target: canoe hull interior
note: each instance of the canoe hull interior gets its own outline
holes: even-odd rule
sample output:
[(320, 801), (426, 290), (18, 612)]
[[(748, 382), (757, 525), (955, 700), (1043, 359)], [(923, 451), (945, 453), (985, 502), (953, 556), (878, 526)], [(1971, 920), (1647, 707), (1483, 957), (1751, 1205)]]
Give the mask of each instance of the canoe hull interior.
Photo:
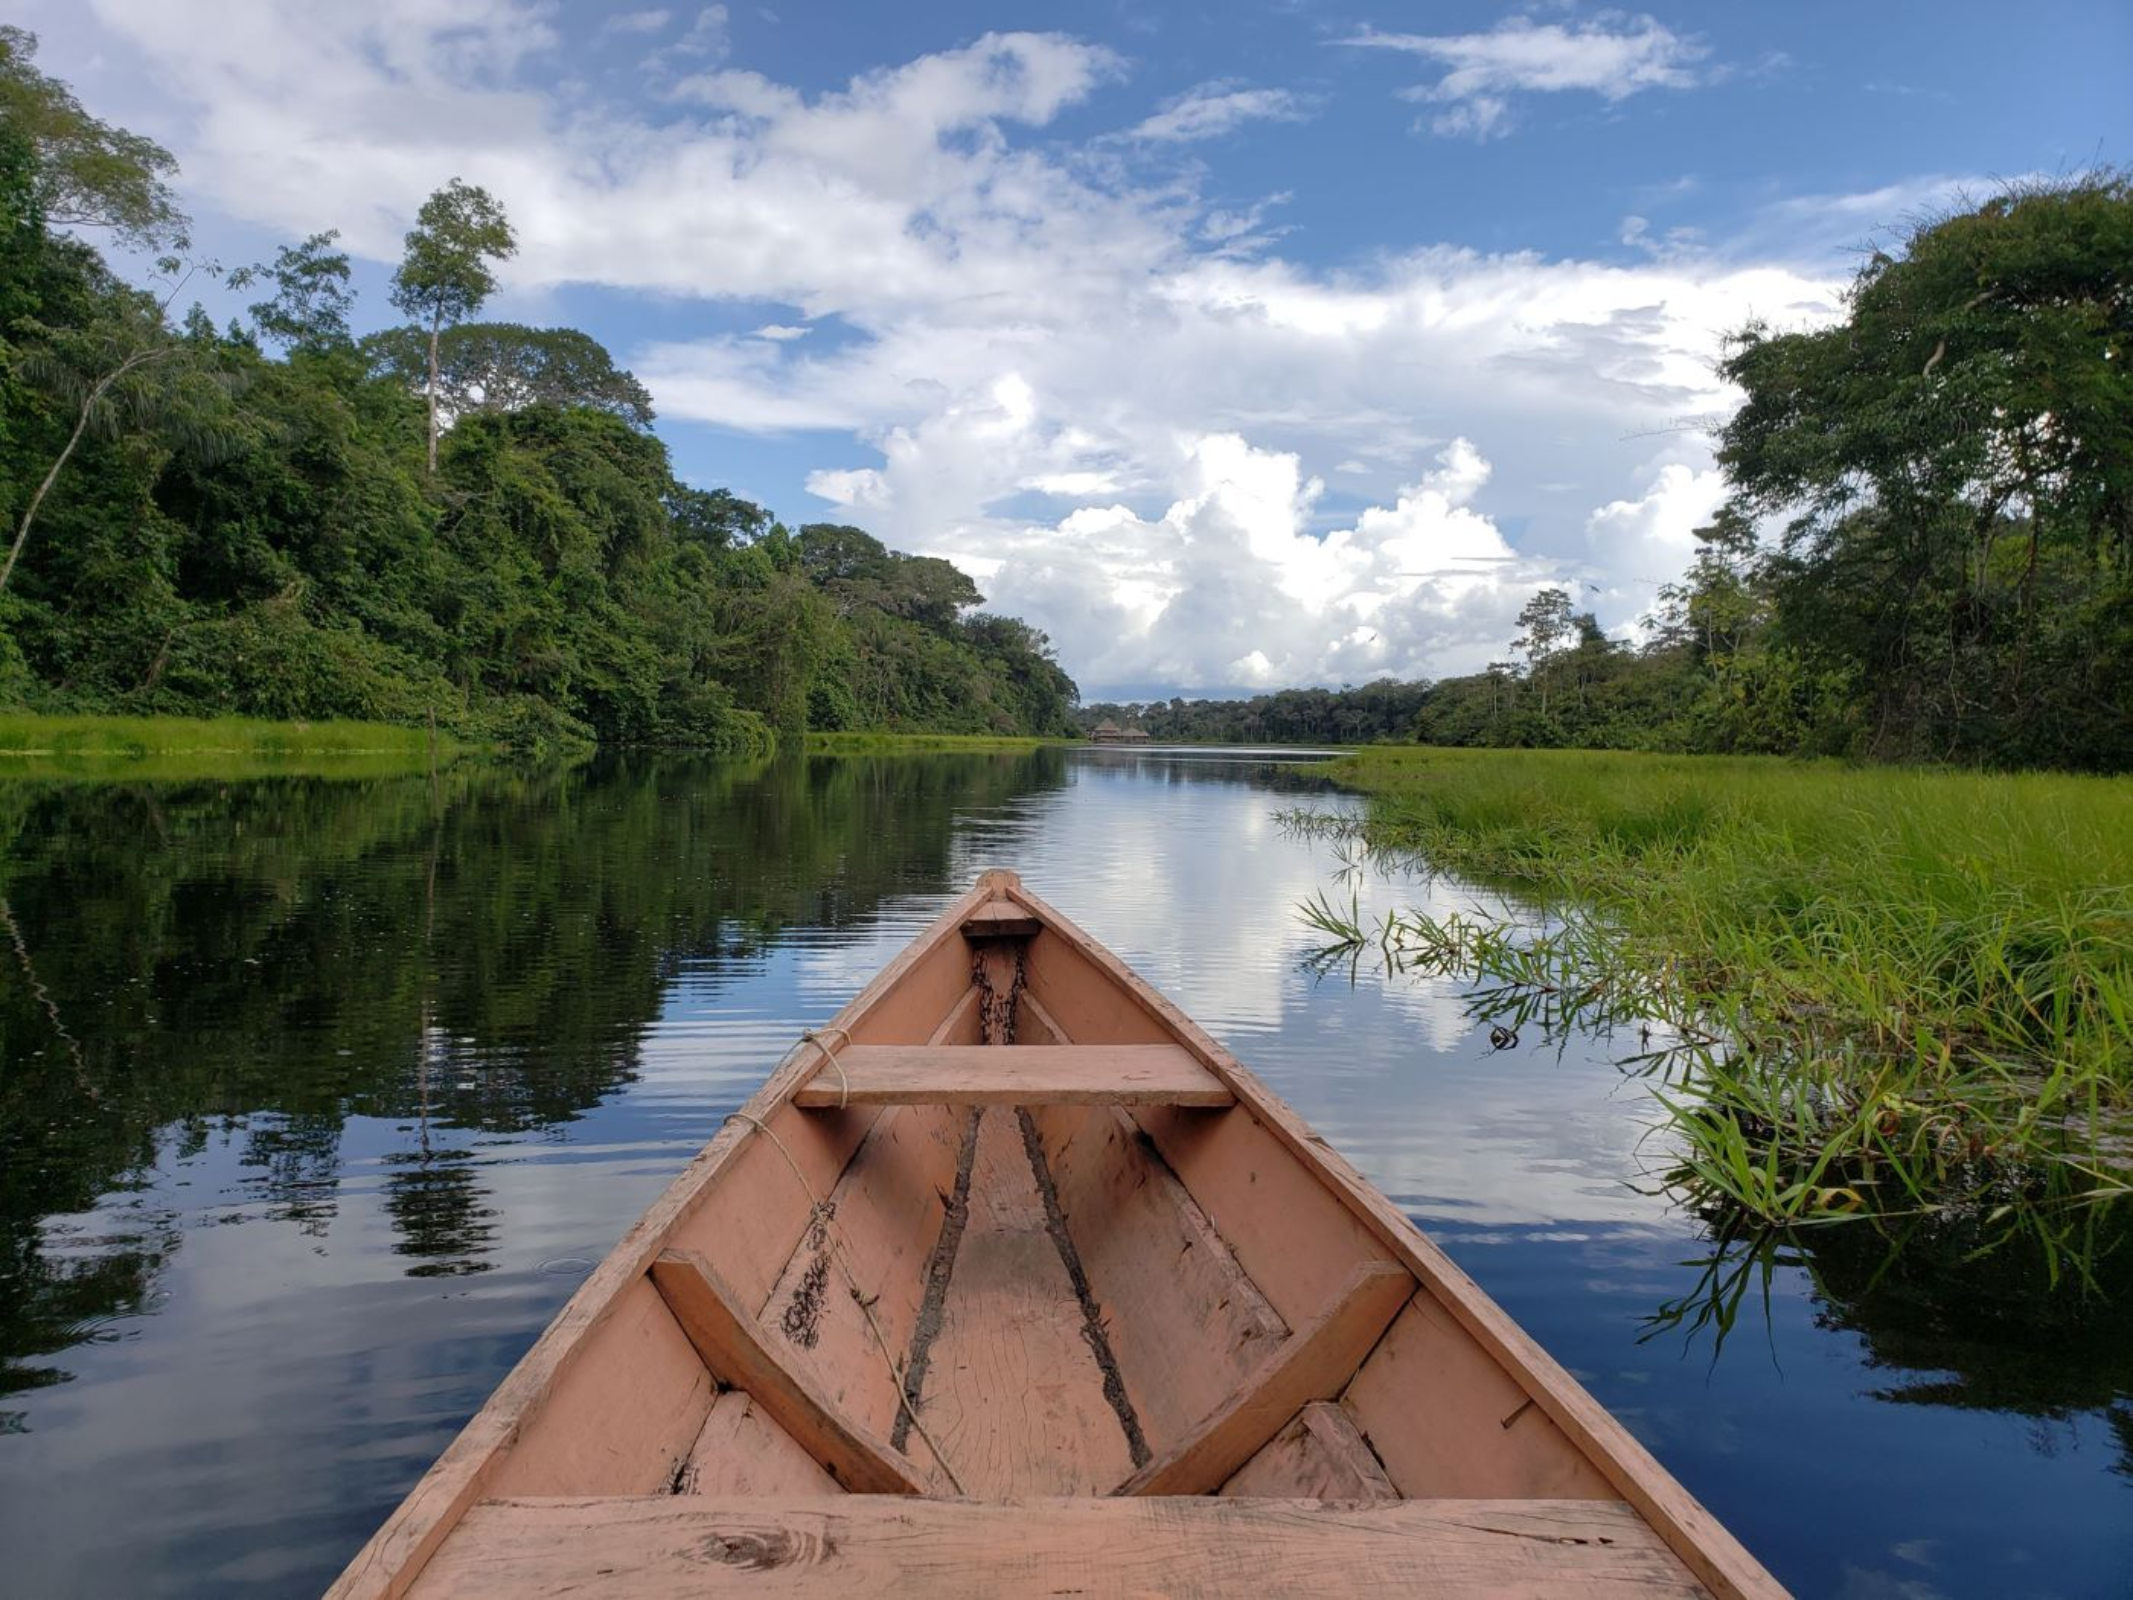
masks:
[(989, 873), (766, 1084), (624, 1240), (338, 1583), (337, 1595), (565, 1592), (592, 1574), (625, 1591), (820, 1590), (859, 1581), (894, 1593), (1150, 1590), (1268, 1585), (1273, 1564), (1319, 1593), (1620, 1587), (1646, 1593), (1781, 1593), (1747, 1553), (1420, 1233), (1203, 1032), (1009, 874)]

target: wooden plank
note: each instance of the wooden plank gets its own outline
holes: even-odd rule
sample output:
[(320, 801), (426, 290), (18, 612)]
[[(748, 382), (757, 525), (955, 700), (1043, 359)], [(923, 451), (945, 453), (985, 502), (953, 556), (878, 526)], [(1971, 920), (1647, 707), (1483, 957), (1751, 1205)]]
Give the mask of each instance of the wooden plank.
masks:
[(1370, 1441), (1401, 1493), (1420, 1499), (1455, 1494), (1481, 1497), (1616, 1498), (1605, 1478), (1496, 1362), (1469, 1337), (1441, 1303), (1424, 1291), (1405, 1308), (1342, 1396), (1342, 1405)]
[(1232, 1104), (1235, 1095), (1182, 1048), (1164, 1043), (1120, 1046), (1052, 1045), (959, 1046), (889, 1045), (848, 1047), (797, 1091), (794, 1103), (808, 1108), (912, 1104), (951, 1105), (1123, 1104), (1216, 1107)]
[(971, 1046), (982, 1044), (982, 996), (974, 984), (968, 986), (949, 1014), (927, 1041), (934, 1046), (950, 1045)]
[(1229, 1245), (1246, 1272), (1290, 1326), (1308, 1320), (1338, 1292), (1356, 1268), (1366, 1262), (1391, 1260), (1392, 1254), (1306, 1163), (1299, 1162), (1270, 1132), (1250, 1107), (1242, 1103), (1227, 1114), (1168, 1107), (1133, 1108), (1132, 1117)]
[(434, 1561), (415, 1592), (426, 1599), (494, 1600), (626, 1593), (635, 1597), (852, 1595), (884, 1600), (1087, 1595), (1430, 1596), (1451, 1600), (1491, 1597), (1688, 1597), (1703, 1593), (1689, 1573), (1626, 1505), (1601, 1502), (1404, 1501), (1367, 1506), (1247, 1499), (1057, 1499), (985, 1504), (857, 1497), (781, 1504), (668, 1496), (654, 1499), (486, 1502), (467, 1514), (464, 1531)]
[(1208, 1494), (1233, 1475), (1309, 1401), (1333, 1399), (1344, 1388), (1416, 1287), (1407, 1270), (1390, 1262), (1367, 1262), (1358, 1267), (1342, 1293), (1312, 1322), (1299, 1328), (1243, 1387), (1189, 1437), (1127, 1479), (1116, 1492), (1122, 1496)]
[(622, 1295), (616, 1312), (591, 1333), (588, 1357), (580, 1378), (533, 1419), (494, 1477), (493, 1492), (499, 1496), (653, 1494), (670, 1483), (712, 1408), (717, 1386), (661, 1297), (641, 1278)]
[(1219, 1489), (1221, 1495), (1234, 1497), (1295, 1498), (1383, 1503), (1403, 1498), (1347, 1413), (1338, 1404), (1314, 1402), (1303, 1407), (1290, 1422)]
[(961, 932), (966, 940), (1030, 937), (1041, 931), (1042, 924), (1039, 919), (1011, 901), (1002, 899), (992, 901), (979, 907), (961, 923)]
[[(999, 883), (999, 891), (1045, 921), (1047, 931), (1031, 943), (1030, 989), (1081, 1038), (1147, 1037), (1147, 1028), (1181, 1043), (1239, 1095), (1239, 1111), (1248, 1111), (1362, 1223), (1399, 1257), (1485, 1352), (1509, 1373), (1623, 1498), (1649, 1519), (1673, 1551), (1719, 1596), (1781, 1600), (1786, 1591), (1716, 1518), (1679, 1484), (1634, 1438), (1394, 1205), (1199, 1025), (1061, 913), (1016, 881)], [(1088, 1032), (1063, 1002), (1069, 994), (1088, 1001), (1114, 1032)], [(1244, 1241), (1231, 1232), (1241, 1258), (1279, 1310), (1288, 1308), (1275, 1286), (1243, 1252)], [(1229, 1226), (1166, 1144), (1165, 1153), (1225, 1232)], [(1060, 962), (1066, 974), (1054, 985), (1042, 966), (1056, 950), (1079, 959)], [(1123, 998), (1105, 1002), (1090, 975), (1108, 978)], [(1159, 1110), (1141, 1116), (1177, 1122), (1197, 1114)], [(1244, 1120), (1230, 1115), (1198, 1120), (1230, 1124)]]
[(884, 1443), (865, 1435), (845, 1420), (807, 1381), (780, 1363), (764, 1346), (759, 1327), (700, 1254), (666, 1250), (652, 1263), (652, 1279), (703, 1361), (723, 1385), (745, 1389), (759, 1406), (851, 1492), (916, 1496), (926, 1491), (913, 1469)]
[[(624, 1291), (644, 1276), (654, 1255), (697, 1224), (709, 1239), (763, 1252), (762, 1276), (739, 1287), (767, 1294), (807, 1214), (807, 1202), (787, 1176), (782, 1192), (770, 1185), (768, 1162), (783, 1162), (750, 1123), (729, 1122), (684, 1169), (579, 1288), (519, 1363), (338, 1577), (329, 1593), (333, 1600), (389, 1600), (404, 1593), (468, 1507), (485, 1492), (514, 1443), (575, 1376), (591, 1331), (614, 1314)], [(969, 992), (969, 946), (958, 936), (959, 923), (978, 906), (1010, 894), (1020, 881), (1011, 872), (987, 871), (830, 1020), (829, 1028), (863, 1040), (922, 1037)], [(776, 1068), (742, 1110), (771, 1126), (805, 1167), (826, 1168), (819, 1187), (828, 1188), (872, 1122), (873, 1113), (801, 1114), (789, 1107), (790, 1092), (811, 1073), (813, 1052), (801, 1052)], [(789, 1229), (783, 1216), (749, 1217), (738, 1227), (705, 1201), (715, 1191), (739, 1198), (784, 1193), (798, 1206)]]
[(1122, 1108), (1062, 1107), (1036, 1113), (1061, 1210), (1104, 1324), (1126, 1391), (1150, 1447), (1158, 1455), (1186, 1436), (1229, 1397), (1291, 1330), (1253, 1283), (1208, 1218)]
[[(954, 1186), (962, 1116), (939, 1107), (907, 1106), (887, 1108), (829, 1195), (832, 1211), (826, 1226), (804, 1229), (775, 1287), (755, 1311), (765, 1339), (782, 1363), (811, 1380), (823, 1395), (862, 1428), (887, 1438), (900, 1408), (899, 1390), (875, 1333), (899, 1359), (907, 1352), (924, 1293), (926, 1266), (944, 1217), (943, 1196)], [(854, 1281), (870, 1301), (864, 1309), (851, 1295)]]
[(718, 1395), (676, 1484), (678, 1493), (721, 1498), (757, 1497), (778, 1500), (843, 1495), (846, 1491), (741, 1389), (726, 1389)]
[(978, 1499), (1103, 1493), (1133, 1468), (1125, 1434), (1104, 1390), (1104, 1378), (1085, 1336), (1081, 1303), (1055, 1244), (1015, 1114), (997, 1107), (981, 1113), (965, 1224), (929, 1364), (919, 1416), (950, 1462), (965, 1495)]

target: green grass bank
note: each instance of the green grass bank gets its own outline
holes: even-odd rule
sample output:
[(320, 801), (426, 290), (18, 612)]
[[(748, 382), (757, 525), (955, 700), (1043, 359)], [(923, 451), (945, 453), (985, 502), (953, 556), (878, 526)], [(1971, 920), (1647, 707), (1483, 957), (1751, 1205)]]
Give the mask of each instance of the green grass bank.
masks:
[(1333, 775), (1368, 794), (1367, 843), (1506, 890), (1546, 916), (1514, 925), (1484, 916), (1396, 916), (1366, 935), (1403, 961), (1476, 973), (1511, 1015), (1663, 1024), (1663, 1042), (1636, 1059), (1657, 1074), (1686, 1152), (1677, 1180), (1769, 1222), (1848, 1213), (1963, 1209), (1995, 1218), (2031, 1202), (2125, 1193), (2133, 1087), (2133, 781), (2043, 774), (1997, 775), (1744, 758), (1406, 748), (1366, 748), (1338, 762)]
[(243, 718), (128, 717), (0, 712), (0, 775), (83, 774), (118, 776), (158, 776), (177, 771), (195, 775), (230, 776), (348, 763), (376, 769), (420, 767), (434, 757), (442, 764), (470, 748), (440, 732), (433, 736), (428, 729), (355, 721), (290, 722)]

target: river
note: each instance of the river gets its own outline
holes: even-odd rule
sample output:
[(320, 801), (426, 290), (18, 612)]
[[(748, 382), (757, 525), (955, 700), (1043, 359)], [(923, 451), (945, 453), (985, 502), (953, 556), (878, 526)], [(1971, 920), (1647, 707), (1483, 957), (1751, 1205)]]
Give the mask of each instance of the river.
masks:
[[(1342, 878), (1336, 848), (1283, 830), (1277, 809), (1354, 806), (1296, 756), (1049, 750), (1006, 756), (814, 757), (749, 768), (667, 757), (536, 772), (465, 766), (430, 776), (137, 783), (0, 778), (0, 1591), (25, 1596), (306, 1594), (328, 1582), (628, 1225), (807, 1025), (824, 1020), (983, 866), (1009, 866), (1183, 1005), (1379, 1183), (1798, 1593), (1854, 1597), (2126, 1594), (2133, 1583), (2133, 1289), (2121, 1251), (2097, 1269), (2107, 1296), (2047, 1291), (2043, 1262), (2012, 1252), (1966, 1261), (1967, 1241), (1918, 1228), (1896, 1248), (1872, 1227), (1827, 1228), (1758, 1252), (1714, 1249), (1707, 1226), (1658, 1192), (1647, 1092), (1605, 1041), (1526, 1038), (1497, 1050), (1456, 981), (1314, 965), (1297, 903)], [(1355, 880), (1363, 905), (1488, 903), (1477, 888), (1370, 874)]]

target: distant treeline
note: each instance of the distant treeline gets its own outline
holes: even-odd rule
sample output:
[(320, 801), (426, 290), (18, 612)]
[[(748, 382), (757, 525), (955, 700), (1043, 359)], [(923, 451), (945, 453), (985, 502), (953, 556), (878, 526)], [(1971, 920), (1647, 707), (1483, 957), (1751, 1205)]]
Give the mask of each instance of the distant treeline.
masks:
[(1352, 744), (1413, 739), (1415, 720), (1431, 691), (1428, 683), (1403, 683), (1388, 679), (1342, 690), (1288, 689), (1247, 699), (1211, 699), (1088, 703), (1078, 718), (1085, 732), (1107, 720), (1123, 728), (1139, 727), (1156, 740), (1244, 744), (1261, 742), (1289, 744), (1326, 743)]
[(1562, 587), (1544, 588), (1526, 604), (1506, 658), (1469, 677), (1220, 701), (1087, 706), (1083, 720), (1141, 724), (1153, 737), (1219, 740), (1415, 740), (1442, 745), (1549, 746), (1802, 754), (2119, 772), (2133, 770), (2133, 182), (2108, 172), (2010, 191), (1971, 210), (1918, 225), (1896, 255), (1874, 253), (1851, 286), (1845, 320), (1815, 333), (1778, 333), (1753, 325), (1734, 339), (1722, 371), (1747, 397), (1717, 441), (1731, 492), (1684, 576), (1661, 591), (1635, 642), (1611, 641)]
[[(99, 121), (34, 64), (34, 38), (0, 26), (0, 507), (6, 517), (0, 584), (0, 706), (26, 710), (428, 722), (474, 738), (758, 749), (805, 728), (1035, 734), (1067, 733), (1077, 693), (1041, 634), (1014, 619), (973, 613), (983, 596), (948, 562), (894, 554), (859, 529), (827, 524), (788, 530), (755, 504), (675, 480), (644, 388), (582, 332), (473, 321), (517, 243), (502, 208), (481, 189), (454, 180), (423, 205), (390, 294), (408, 324), (358, 341), (351, 333), (350, 261), (326, 232), (225, 280), (259, 295), (247, 319), (218, 329), (202, 310), (171, 311), (215, 271), (192, 261), (166, 151)], [(123, 282), (86, 238), (160, 256), (156, 293)]]

